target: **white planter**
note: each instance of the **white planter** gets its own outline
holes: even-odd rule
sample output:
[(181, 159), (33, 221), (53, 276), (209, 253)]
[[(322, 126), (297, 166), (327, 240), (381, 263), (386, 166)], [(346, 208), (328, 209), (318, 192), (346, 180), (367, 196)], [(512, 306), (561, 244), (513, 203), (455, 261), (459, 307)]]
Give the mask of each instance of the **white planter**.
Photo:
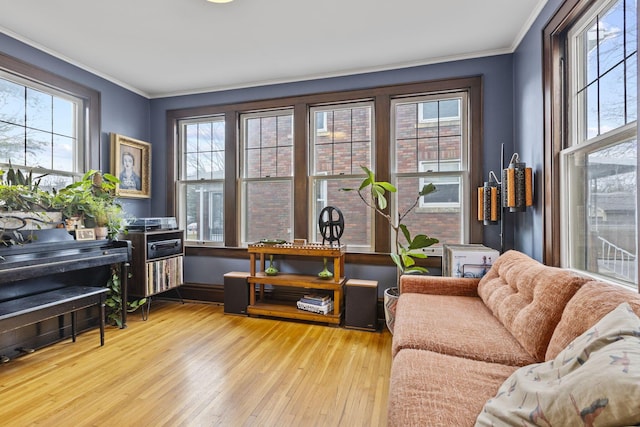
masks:
[(387, 327), (392, 334), (395, 321), (396, 307), (397, 302), (399, 297), (399, 290), (397, 287), (385, 289), (383, 298), (384, 306), (385, 319)]
[(106, 239), (108, 234), (108, 229), (106, 226), (102, 226), (100, 227), (95, 227), (94, 229), (95, 235), (97, 240)]

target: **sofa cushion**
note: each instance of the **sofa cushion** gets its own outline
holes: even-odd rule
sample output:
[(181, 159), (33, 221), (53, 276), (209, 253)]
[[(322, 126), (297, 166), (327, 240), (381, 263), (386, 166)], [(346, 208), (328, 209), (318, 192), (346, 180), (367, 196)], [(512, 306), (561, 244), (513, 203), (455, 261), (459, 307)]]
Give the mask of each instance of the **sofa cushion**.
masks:
[(519, 366), (536, 362), (518, 342), (489, 311), (480, 298), (474, 297), (402, 293), (397, 304), (392, 349), (392, 354), (396, 355), (403, 348), (420, 349), (483, 361)]
[(471, 426), (488, 398), (494, 395), (500, 385), (517, 368), (504, 365), (477, 361), (420, 350), (404, 349), (397, 354), (393, 362), (390, 380), (390, 393), (388, 405), (388, 426)]
[(590, 281), (581, 287), (575, 295), (567, 304), (560, 320), (553, 334), (546, 353), (546, 360), (550, 360), (556, 357), (569, 343), (582, 334), (615, 308), (623, 302), (628, 302), (636, 314), (640, 316), (640, 294), (617, 286), (597, 281)]
[(478, 286), (478, 294), (493, 313), (536, 361), (543, 361), (553, 332), (560, 319), (565, 305), (587, 279), (566, 270), (546, 266), (517, 251), (508, 251), (497, 259), (491, 269), (481, 280)]
[(477, 419), (477, 426), (510, 425), (524, 425), (530, 423), (537, 425), (629, 425), (640, 423), (640, 334), (640, 320), (627, 303), (623, 303), (569, 344), (555, 359), (518, 369), (501, 386), (496, 396), (488, 401)]
[(400, 293), (422, 293), (446, 295), (471, 296), (478, 297), (477, 289), (480, 279), (476, 278), (460, 278), (436, 276), (404, 274), (400, 278)]

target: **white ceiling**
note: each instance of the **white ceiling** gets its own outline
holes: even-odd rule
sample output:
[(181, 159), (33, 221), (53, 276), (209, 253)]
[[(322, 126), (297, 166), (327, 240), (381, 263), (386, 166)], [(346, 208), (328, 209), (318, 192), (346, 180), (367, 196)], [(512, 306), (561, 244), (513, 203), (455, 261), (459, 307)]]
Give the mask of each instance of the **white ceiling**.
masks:
[(149, 98), (343, 75), (513, 52), (547, 0), (331, 0), (237, 0), (227, 4), (215, 4), (202, 0), (0, 0), (0, 31), (132, 90)]

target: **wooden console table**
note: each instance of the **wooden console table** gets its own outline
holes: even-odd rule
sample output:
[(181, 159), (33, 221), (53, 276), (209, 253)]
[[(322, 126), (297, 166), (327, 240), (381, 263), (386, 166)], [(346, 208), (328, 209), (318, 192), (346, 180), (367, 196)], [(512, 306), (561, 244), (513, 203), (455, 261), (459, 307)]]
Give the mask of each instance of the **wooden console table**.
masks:
[[(346, 280), (344, 276), (344, 262), (346, 251), (346, 245), (332, 246), (316, 244), (296, 245), (286, 243), (273, 245), (259, 243), (249, 245), (248, 250), (250, 257), (250, 274), (248, 281), (250, 286), (248, 314), (269, 316), (321, 322), (337, 325), (341, 324), (343, 291)], [(330, 291), (333, 295), (333, 311), (325, 315), (298, 309), (295, 304), (290, 302), (265, 300), (264, 284), (316, 290)], [(291, 255), (332, 259), (334, 276), (329, 279), (322, 279), (317, 276), (311, 275), (278, 273), (275, 277), (265, 274), (266, 262), (267, 255)], [(260, 266), (260, 271), (256, 272), (256, 258), (259, 254)], [(258, 295), (256, 296), (256, 283), (258, 286)]]

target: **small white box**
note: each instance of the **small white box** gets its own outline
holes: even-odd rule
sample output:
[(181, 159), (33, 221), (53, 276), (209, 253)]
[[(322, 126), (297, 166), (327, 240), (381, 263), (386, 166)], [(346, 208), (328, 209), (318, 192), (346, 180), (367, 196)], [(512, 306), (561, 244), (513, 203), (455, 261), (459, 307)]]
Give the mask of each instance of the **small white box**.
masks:
[(470, 245), (443, 245), (443, 276), (482, 278), (491, 267), (500, 254), (498, 251), (479, 244), (474, 244)]

